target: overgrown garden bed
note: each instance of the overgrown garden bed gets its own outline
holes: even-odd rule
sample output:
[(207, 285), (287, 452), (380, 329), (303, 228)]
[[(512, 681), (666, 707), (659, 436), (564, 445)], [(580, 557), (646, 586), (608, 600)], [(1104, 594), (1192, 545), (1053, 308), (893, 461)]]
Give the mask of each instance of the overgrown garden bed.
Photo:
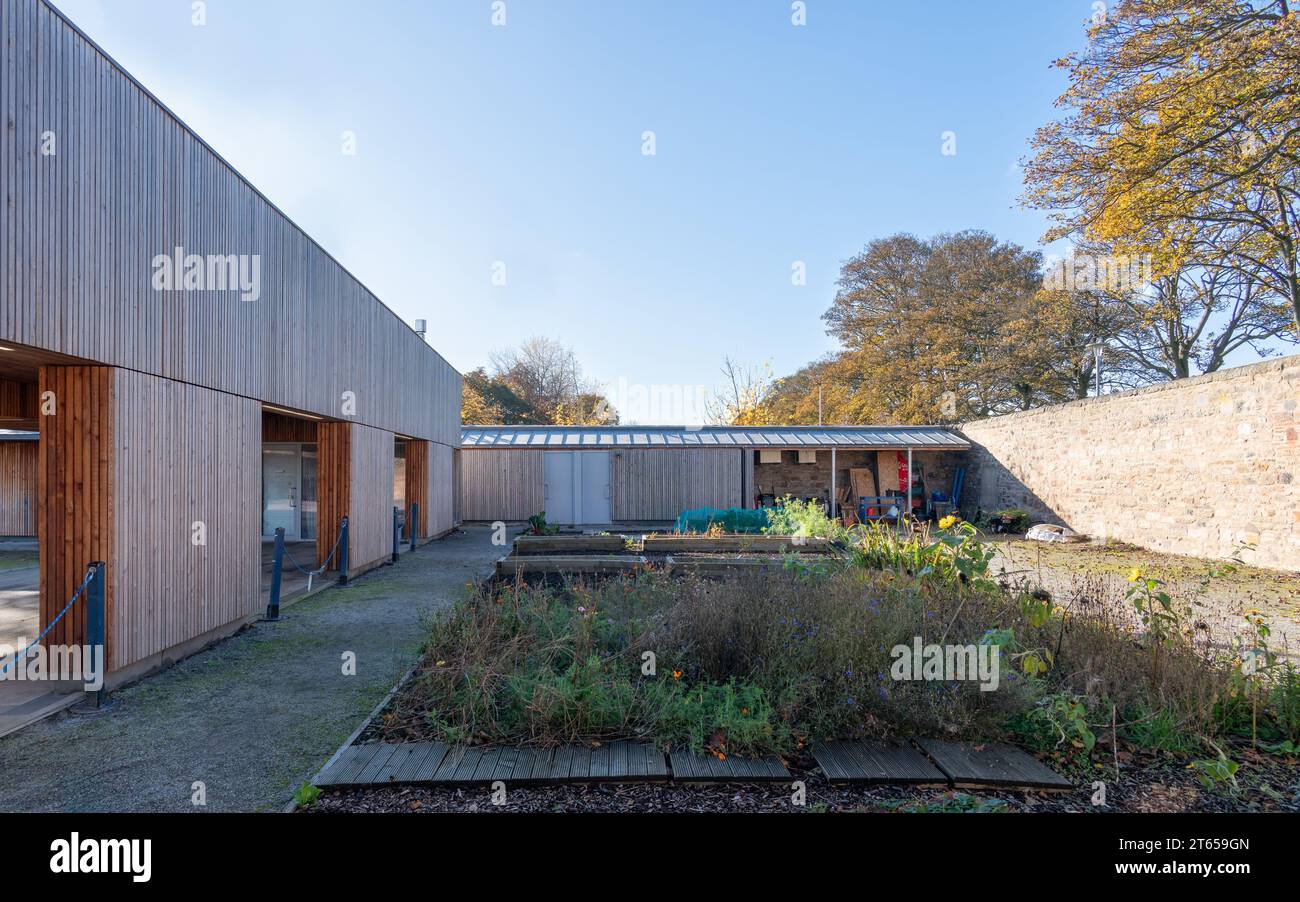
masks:
[[(927, 736), (1016, 742), (1080, 777), (1120, 766), (1136, 753), (1165, 756), (1215, 791), (1236, 792), (1241, 763), (1295, 764), (1300, 734), (1300, 673), (1268, 651), (1269, 627), (1259, 615), (1247, 617), (1233, 646), (1212, 643), (1169, 599), (1157, 578), (1134, 573), (1124, 600), (1080, 595), (1055, 599), (1027, 585), (1004, 586), (988, 574), (993, 551), (969, 525), (954, 523), (944, 530), (907, 533), (876, 527), (832, 535), (844, 551), (826, 559), (790, 555), (781, 569), (710, 580), (650, 571), (600, 581), (541, 586), (520, 582), (484, 586), (430, 623), (425, 652), (416, 674), (372, 727), (368, 738), (504, 744), (590, 742), (632, 737), (724, 755), (775, 753), (794, 760), (816, 739)], [(900, 678), (898, 649), (919, 644), (996, 649), (999, 669), (995, 687), (986, 679)], [(1269, 786), (1281, 798), (1300, 790)]]

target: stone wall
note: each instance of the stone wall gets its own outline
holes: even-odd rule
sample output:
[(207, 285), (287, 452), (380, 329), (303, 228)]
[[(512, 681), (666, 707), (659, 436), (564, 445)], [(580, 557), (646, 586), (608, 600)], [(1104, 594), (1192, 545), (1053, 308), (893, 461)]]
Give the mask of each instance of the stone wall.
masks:
[(969, 457), (971, 472), (962, 498), (966, 512), (1016, 507), (1029, 510), (1036, 520), (1058, 523), (1095, 537), (1110, 538), (1161, 551), (1211, 558), (1227, 558), (1244, 542), (1258, 546), (1243, 559), (1256, 565), (1300, 571), (1300, 356), (1291, 356), (1188, 380), (969, 423), (961, 429), (974, 445)]

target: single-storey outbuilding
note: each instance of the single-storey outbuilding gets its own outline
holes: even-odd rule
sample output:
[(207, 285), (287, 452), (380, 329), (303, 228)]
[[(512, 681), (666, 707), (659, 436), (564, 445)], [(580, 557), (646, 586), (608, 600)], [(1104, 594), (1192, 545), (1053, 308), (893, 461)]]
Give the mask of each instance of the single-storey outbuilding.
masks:
[(684, 510), (703, 507), (750, 508), (769, 505), (786, 495), (835, 505), (838, 512), (859, 498), (903, 496), (911, 474), (913, 511), (926, 515), (942, 511), (959, 485), (968, 441), (954, 430), (935, 426), (766, 426), (750, 427), (630, 426), (464, 426), (461, 435), (461, 511), (464, 521), (518, 521), (543, 511), (551, 523), (591, 525), (672, 521)]

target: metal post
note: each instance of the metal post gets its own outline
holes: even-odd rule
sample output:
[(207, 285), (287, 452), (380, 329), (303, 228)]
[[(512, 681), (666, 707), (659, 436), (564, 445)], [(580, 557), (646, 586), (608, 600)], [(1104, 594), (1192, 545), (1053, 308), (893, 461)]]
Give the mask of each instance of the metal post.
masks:
[(282, 576), (282, 567), (285, 550), (284, 540), (285, 534), (285, 529), (281, 527), (275, 529), (275, 538), (273, 558), (273, 566), (270, 596), (265, 617), (266, 621), (275, 621), (279, 619)]
[(415, 551), (417, 542), (418, 522), (418, 516), (419, 508), (418, 503), (412, 501), (411, 508), (410, 521), (408, 527), (410, 531), (410, 551)]
[(831, 496), (830, 500), (829, 509), (830, 518), (833, 522), (838, 519), (837, 514), (837, 478), (836, 447), (831, 447), (831, 471), (830, 492)]
[(911, 521), (913, 486), (915, 482), (913, 463), (913, 449), (909, 445), (907, 459), (907, 469), (905, 510), (909, 524)]
[(339, 586), (346, 586), (348, 582), (349, 536), (349, 519), (346, 515), (341, 521), (340, 558), (340, 571)]
[[(105, 598), (105, 562), (97, 561), (87, 565), (92, 572), (91, 578), (86, 590), (87, 621), (86, 626), (87, 643), (92, 653), (99, 657), (101, 680), (106, 670), (106, 621)], [(102, 704), (104, 692), (102, 688), (95, 692), (94, 707), (99, 708)]]
[(400, 508), (395, 505), (393, 509), (392, 526), (392, 555), (391, 559), (394, 564), (399, 560), (400, 537)]

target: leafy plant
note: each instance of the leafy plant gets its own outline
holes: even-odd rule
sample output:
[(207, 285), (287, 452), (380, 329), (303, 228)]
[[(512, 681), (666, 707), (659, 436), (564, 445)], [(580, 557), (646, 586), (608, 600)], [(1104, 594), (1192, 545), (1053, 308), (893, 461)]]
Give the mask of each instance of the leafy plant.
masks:
[(837, 538), (843, 533), (843, 527), (827, 516), (824, 506), (816, 501), (804, 501), (787, 495), (777, 500), (776, 506), (768, 510), (768, 524), (763, 530), (764, 534), (772, 535), (829, 538)]
[(1079, 751), (1085, 756), (1090, 755), (1096, 743), (1096, 737), (1087, 721), (1087, 708), (1083, 699), (1068, 692), (1061, 691), (1045, 696), (1020, 721), (1021, 733), (1033, 745), (1041, 750), (1058, 749), (1065, 744), (1070, 752)]
[(1219, 758), (1193, 761), (1189, 766), (1195, 770), (1198, 780), (1204, 788), (1211, 789), (1222, 783), (1229, 782), (1236, 790), (1237, 784), (1235, 775), (1239, 769), (1239, 764), (1220, 754)]
[(538, 536), (559, 534), (560, 529), (558, 525), (548, 524), (545, 515), (545, 511), (529, 516), (528, 521), (529, 527), (528, 534)]
[(302, 807), (307, 807), (314, 803), (320, 796), (322, 792), (320, 788), (314, 785), (305, 782), (294, 792), (293, 799), (297, 806)]

